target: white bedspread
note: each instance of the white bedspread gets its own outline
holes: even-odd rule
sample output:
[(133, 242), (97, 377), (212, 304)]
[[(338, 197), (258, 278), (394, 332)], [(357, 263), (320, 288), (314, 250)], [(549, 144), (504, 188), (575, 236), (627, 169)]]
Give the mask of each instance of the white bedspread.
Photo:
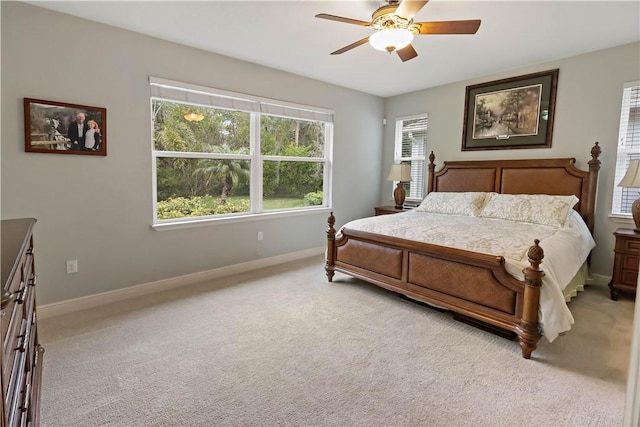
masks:
[(545, 337), (551, 342), (561, 333), (570, 329), (575, 320), (566, 304), (562, 291), (585, 261), (590, 251), (595, 247), (595, 243), (588, 229), (576, 211), (572, 213), (563, 228), (497, 219), (410, 211), (393, 215), (385, 215), (355, 220), (345, 224), (343, 228), (372, 232), (385, 235), (493, 255), (501, 255), (506, 259), (505, 267), (510, 274), (521, 281), (524, 277), (522, 270), (529, 265), (527, 258), (527, 250), (533, 245), (534, 239), (539, 239), (544, 252), (542, 267), (545, 273), (542, 283), (540, 301), (539, 321)]

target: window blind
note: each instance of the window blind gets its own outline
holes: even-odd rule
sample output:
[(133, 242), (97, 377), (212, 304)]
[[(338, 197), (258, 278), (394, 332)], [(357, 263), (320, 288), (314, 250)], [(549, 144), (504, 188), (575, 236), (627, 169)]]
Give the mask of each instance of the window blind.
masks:
[(630, 215), (632, 203), (640, 196), (640, 188), (626, 188), (618, 187), (618, 183), (621, 181), (627, 170), (630, 160), (635, 159), (640, 159), (640, 81), (624, 84), (621, 110), (619, 134), (612, 206), (612, 214), (617, 215)]
[(153, 77), (149, 77), (151, 97), (180, 103), (205, 106), (223, 109), (251, 112), (258, 112), (271, 115), (296, 119), (329, 122), (333, 122), (333, 111), (317, 107), (311, 107), (288, 102), (259, 97), (179, 82)]
[(425, 166), (427, 137), (428, 119), (428, 115), (421, 115), (398, 119), (396, 123), (396, 134), (395, 159), (395, 163), (409, 163), (411, 166), (411, 173), (412, 181), (406, 184), (407, 196), (407, 200), (414, 201), (420, 201), (424, 197), (425, 181)]

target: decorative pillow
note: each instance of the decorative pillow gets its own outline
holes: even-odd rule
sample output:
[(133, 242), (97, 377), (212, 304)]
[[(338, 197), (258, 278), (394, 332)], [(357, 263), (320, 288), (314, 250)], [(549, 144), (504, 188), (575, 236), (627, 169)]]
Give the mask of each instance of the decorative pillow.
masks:
[(518, 195), (491, 193), (486, 204), (478, 216), (482, 217), (495, 218), (546, 225), (557, 227), (563, 227), (571, 210), (580, 199), (572, 195), (568, 196), (548, 195)]
[(484, 205), (486, 197), (488, 193), (482, 192), (432, 192), (427, 195), (415, 210), (419, 212), (426, 212), (446, 214), (464, 215), (469, 216), (477, 216)]

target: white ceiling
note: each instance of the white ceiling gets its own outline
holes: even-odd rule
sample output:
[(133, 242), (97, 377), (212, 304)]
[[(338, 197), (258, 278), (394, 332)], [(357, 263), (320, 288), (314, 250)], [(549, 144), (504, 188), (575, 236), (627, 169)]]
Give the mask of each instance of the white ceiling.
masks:
[(125, 29), (369, 93), (386, 97), (558, 59), (640, 40), (640, 1), (488, 1), (432, 0), (414, 17), (414, 21), (481, 19), (482, 23), (476, 35), (424, 35), (415, 37), (413, 45), (419, 56), (404, 63), (394, 54), (378, 51), (366, 44), (340, 55), (328, 55), (334, 51), (371, 34), (373, 29), (315, 18), (317, 13), (327, 13), (370, 22), (372, 12), (385, 1), (263, 1), (27, 1), (35, 5)]

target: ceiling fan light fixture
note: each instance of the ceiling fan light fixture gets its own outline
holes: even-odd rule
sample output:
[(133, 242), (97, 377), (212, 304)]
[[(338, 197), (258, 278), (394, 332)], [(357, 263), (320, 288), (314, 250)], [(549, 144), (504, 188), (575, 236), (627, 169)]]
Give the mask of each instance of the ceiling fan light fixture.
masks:
[(369, 42), (371, 46), (378, 50), (392, 52), (403, 48), (410, 44), (413, 39), (414, 34), (409, 29), (395, 28), (389, 28), (380, 30), (372, 34), (369, 38)]
[(197, 113), (191, 112), (187, 112), (189, 113), (184, 114), (184, 118), (189, 121), (194, 122), (192, 121), (198, 122), (204, 119), (204, 115)]

